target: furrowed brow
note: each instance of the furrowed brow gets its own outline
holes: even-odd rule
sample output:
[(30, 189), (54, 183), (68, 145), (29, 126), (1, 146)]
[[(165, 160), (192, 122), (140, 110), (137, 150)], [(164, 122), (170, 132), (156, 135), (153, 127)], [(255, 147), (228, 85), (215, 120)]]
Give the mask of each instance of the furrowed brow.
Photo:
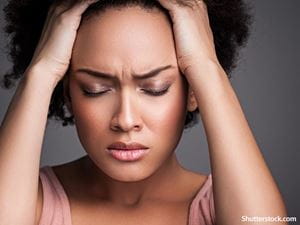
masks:
[(165, 66), (163, 66), (152, 70), (149, 72), (142, 74), (133, 74), (131, 75), (135, 78), (134, 79), (138, 80), (142, 80), (146, 79), (151, 78), (158, 75), (159, 74), (163, 71), (174, 67), (175, 66), (169, 65)]
[[(161, 72), (168, 69), (173, 68), (175, 67), (171, 65), (166, 65), (168, 66), (163, 66), (152, 70), (146, 73), (140, 74), (132, 74), (133, 78), (137, 80), (142, 80), (146, 79), (151, 78), (158, 75)], [(99, 78), (112, 80), (116, 80), (119, 79), (115, 75), (98, 71), (96, 71), (89, 69), (85, 68), (81, 68), (75, 71), (76, 72), (80, 72), (85, 73), (92, 76)]]

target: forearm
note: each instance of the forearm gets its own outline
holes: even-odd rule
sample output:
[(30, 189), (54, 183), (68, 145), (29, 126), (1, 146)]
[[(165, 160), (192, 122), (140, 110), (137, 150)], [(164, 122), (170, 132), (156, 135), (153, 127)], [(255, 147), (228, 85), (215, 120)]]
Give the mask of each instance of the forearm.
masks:
[(213, 177), (213, 183), (215, 202), (216, 215), (218, 224), (227, 225), (243, 224), (240, 217), (244, 215), (251, 216), (286, 216), (286, 210), (280, 193), (265, 162), (245, 117), (236, 95), (223, 69), (218, 65), (214, 63), (208, 63), (197, 68), (194, 67), (187, 71), (187, 78), (192, 86), (196, 97), (207, 138), (210, 154), (210, 159)]
[(1, 126), (0, 133), (0, 224), (32, 224), (35, 218), (35, 214), (38, 186), (38, 179), (41, 149), (44, 135), (48, 111), (51, 95), (55, 85), (54, 80), (48, 78), (36, 70), (26, 73), (23, 80), (21, 80), (13, 97)]

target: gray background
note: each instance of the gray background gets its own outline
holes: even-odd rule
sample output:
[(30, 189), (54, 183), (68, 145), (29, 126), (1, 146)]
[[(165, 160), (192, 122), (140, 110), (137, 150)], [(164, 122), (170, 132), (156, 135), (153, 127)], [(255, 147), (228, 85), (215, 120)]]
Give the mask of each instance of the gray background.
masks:
[[(287, 205), (289, 216), (297, 216), (298, 222), (300, 219), (300, 206), (299, 201), (300, 181), (299, 177), (300, 123), (300, 103), (299, 98), (300, 94), (299, 47), (299, 38), (300, 18), (299, 14), (300, 4), (298, 0), (288, 0), (284, 1), (276, 0), (258, 0), (252, 2), (253, 6), (254, 20), (251, 37), (247, 46), (242, 52), (238, 67), (233, 74), (231, 81), (239, 99), (249, 123), (269, 167), (282, 193)], [(57, 123), (50, 122), (45, 135), (41, 160), (41, 166), (65, 163), (85, 155), (77, 136), (75, 128), (64, 128)], [(189, 169), (208, 174), (210, 170), (207, 143), (201, 122), (196, 127), (184, 133), (177, 150), (177, 155), (184, 166)], [(0, 75), (4, 74), (12, 66), (5, 55), (5, 45), (7, 41), (1, 29), (0, 34)], [(0, 90), (0, 122), (2, 120), (15, 89), (9, 90)], [(0, 1), (0, 24), (2, 28), (4, 23), (2, 9), (6, 1)]]

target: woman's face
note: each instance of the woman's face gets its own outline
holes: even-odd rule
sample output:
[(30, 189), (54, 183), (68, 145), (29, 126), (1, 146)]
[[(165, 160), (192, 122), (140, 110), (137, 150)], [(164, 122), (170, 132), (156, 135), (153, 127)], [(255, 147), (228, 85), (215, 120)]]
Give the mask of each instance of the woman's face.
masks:
[[(187, 108), (187, 87), (184, 83), (177, 64), (176, 54), (171, 26), (163, 13), (158, 11), (147, 12), (138, 7), (122, 8), (122, 10), (110, 9), (82, 23), (73, 49), (69, 84), (71, 101), (71, 109), (75, 119), (75, 124), (81, 143), (94, 163), (107, 175), (117, 180), (124, 181), (136, 181), (141, 180), (151, 175), (163, 165), (170, 161), (182, 134)], [(105, 149), (115, 141), (130, 142), (138, 142), (150, 148), (149, 153), (139, 160), (128, 162), (120, 161), (112, 157)], [(152, 77), (141, 79), (141, 75), (158, 68), (166, 68)], [(84, 71), (83, 69), (109, 74), (114, 77), (94, 75)], [(103, 93), (89, 96), (84, 92)], [(157, 95), (150, 93), (154, 91), (163, 91)]]

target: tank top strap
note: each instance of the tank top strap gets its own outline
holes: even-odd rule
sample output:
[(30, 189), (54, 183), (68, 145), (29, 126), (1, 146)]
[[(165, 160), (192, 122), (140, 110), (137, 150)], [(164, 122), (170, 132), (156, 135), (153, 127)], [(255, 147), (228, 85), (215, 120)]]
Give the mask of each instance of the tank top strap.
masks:
[(212, 180), (212, 174), (209, 174), (206, 180), (194, 198), (190, 206), (189, 217), (189, 225), (214, 225), (215, 223), (215, 216), (214, 201), (213, 197)]
[(65, 191), (63, 187), (54, 172), (50, 166), (45, 166), (40, 169), (39, 176), (41, 180), (43, 192), (43, 203), (42, 212), (39, 225), (71, 225), (71, 217), (69, 201)]

